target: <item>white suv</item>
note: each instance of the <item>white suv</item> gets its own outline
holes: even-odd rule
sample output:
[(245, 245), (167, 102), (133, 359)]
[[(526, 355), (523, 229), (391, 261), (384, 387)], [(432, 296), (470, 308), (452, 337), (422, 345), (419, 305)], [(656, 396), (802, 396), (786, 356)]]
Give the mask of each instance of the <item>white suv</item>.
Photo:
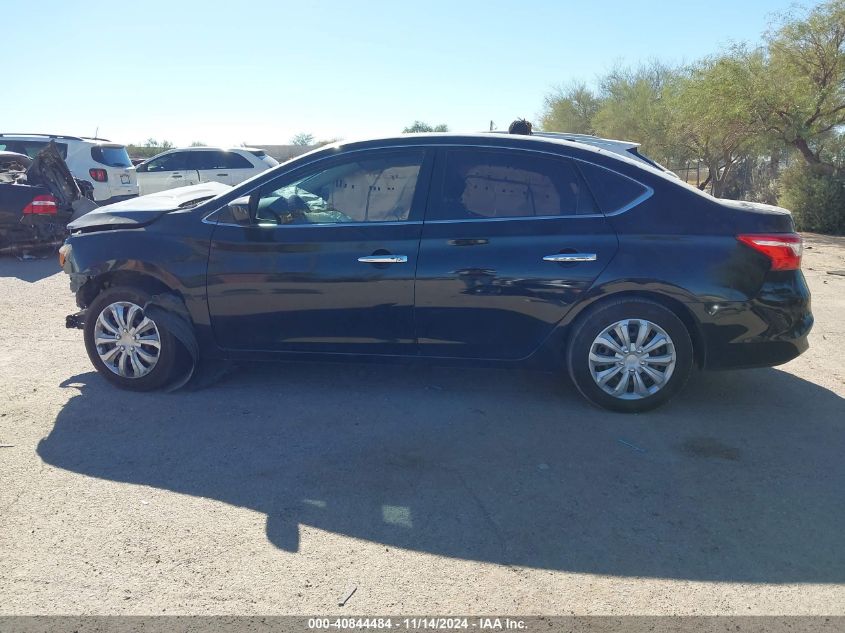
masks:
[(27, 155), (32, 159), (51, 141), (55, 142), (71, 173), (77, 179), (86, 181), (92, 184), (94, 199), (99, 205), (109, 204), (137, 196), (139, 191), (131, 161), (124, 145), (101, 139), (61, 135), (9, 133), (0, 133), (0, 151), (9, 151)]
[(263, 150), (255, 148), (236, 148), (228, 149), (209, 147), (192, 147), (168, 150), (136, 166), (136, 173), (141, 195), (144, 195), (178, 187), (213, 181), (233, 186), (279, 164)]

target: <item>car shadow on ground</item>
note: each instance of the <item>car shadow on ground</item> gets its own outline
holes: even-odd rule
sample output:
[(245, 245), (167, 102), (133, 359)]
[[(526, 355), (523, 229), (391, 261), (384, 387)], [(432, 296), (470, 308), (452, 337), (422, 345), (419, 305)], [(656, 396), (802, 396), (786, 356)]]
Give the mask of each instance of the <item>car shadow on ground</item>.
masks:
[(59, 266), (55, 249), (46, 251), (33, 251), (32, 258), (21, 260), (14, 256), (6, 255), (0, 255), (0, 277), (14, 277), (30, 283), (34, 283), (61, 272)]
[(266, 513), (266, 537), (280, 549), (300, 551), (300, 524), (419, 552), (495, 563), (600, 574), (746, 582), (845, 582), (845, 550), (841, 536), (845, 515), (845, 400), (826, 389), (776, 369), (697, 375), (683, 395), (657, 412), (635, 416), (611, 414), (588, 406), (560, 376), (522, 371), (307, 363), (242, 367), (210, 389), (169, 394), (139, 394), (116, 391), (92, 371), (67, 380), (63, 386), (78, 391), (61, 411), (50, 434), (37, 447), (46, 463), (85, 475), (210, 498)]

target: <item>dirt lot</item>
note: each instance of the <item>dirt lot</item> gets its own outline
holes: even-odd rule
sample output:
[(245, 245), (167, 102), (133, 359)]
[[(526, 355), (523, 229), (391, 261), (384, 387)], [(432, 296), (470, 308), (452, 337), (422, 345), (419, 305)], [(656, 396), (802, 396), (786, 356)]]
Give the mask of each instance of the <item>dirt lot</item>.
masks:
[[(75, 308), (64, 274), (57, 274), (55, 261), (0, 260), (0, 445), (0, 614), (40, 613), (157, 614), (379, 613), (650, 614), (845, 614), (845, 277), (827, 273), (845, 269), (845, 239), (809, 236), (804, 268), (814, 295), (815, 324), (809, 353), (781, 368), (694, 376), (684, 395), (654, 414), (630, 416), (605, 413), (586, 405), (560, 377), (526, 372), (320, 364), (245, 367), (204, 391), (133, 395), (108, 387), (90, 368), (79, 332), (64, 329), (63, 320)], [(344, 608), (337, 601), (351, 585), (358, 589)]]

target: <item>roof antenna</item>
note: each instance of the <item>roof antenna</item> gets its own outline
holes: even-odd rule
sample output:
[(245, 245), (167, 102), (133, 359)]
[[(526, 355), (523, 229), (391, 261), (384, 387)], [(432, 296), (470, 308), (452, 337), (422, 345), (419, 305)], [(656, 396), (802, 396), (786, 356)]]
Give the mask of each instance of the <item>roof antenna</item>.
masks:
[(98, 132), (99, 128), (98, 125), (95, 129), (94, 139), (97, 139), (98, 137)]

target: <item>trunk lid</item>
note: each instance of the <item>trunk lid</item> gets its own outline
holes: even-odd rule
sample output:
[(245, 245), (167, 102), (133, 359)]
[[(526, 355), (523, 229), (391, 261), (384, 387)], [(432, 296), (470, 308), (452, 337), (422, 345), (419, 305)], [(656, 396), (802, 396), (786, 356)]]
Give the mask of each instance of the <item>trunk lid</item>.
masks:
[(792, 233), (796, 230), (791, 212), (781, 207), (761, 203), (722, 199), (717, 200), (721, 207), (730, 211), (736, 227), (737, 233)]

